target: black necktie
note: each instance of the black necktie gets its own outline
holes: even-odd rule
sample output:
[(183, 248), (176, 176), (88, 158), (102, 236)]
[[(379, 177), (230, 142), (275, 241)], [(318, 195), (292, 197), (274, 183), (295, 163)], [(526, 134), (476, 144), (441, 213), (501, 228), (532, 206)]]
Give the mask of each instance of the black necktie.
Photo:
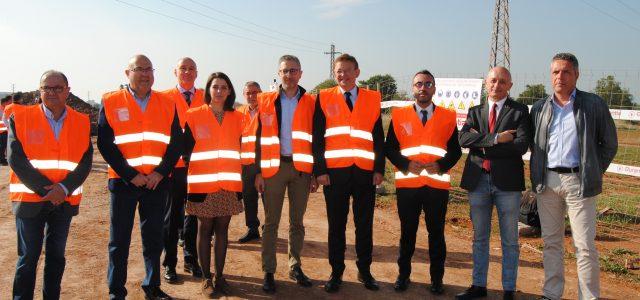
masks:
[(428, 120), (428, 111), (426, 110), (421, 110), (422, 118), (421, 120), (423, 125), (425, 125)]
[(191, 92), (189, 91), (185, 91), (183, 94), (184, 97), (189, 107), (191, 104)]
[(345, 92), (344, 94), (346, 99), (346, 103), (350, 111), (354, 110), (353, 109), (353, 105), (351, 101), (351, 93), (349, 92)]

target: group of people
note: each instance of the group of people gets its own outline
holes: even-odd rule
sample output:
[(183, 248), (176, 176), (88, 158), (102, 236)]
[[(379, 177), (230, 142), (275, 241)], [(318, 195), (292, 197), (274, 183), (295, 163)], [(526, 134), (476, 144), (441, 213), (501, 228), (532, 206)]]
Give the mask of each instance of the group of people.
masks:
[[(531, 178), (537, 197), (542, 229), (545, 280), (542, 299), (560, 299), (564, 288), (563, 251), (564, 217), (568, 211), (577, 258), (580, 299), (599, 298), (599, 265), (595, 242), (595, 201), (602, 188), (602, 176), (617, 151), (616, 129), (605, 102), (598, 96), (575, 89), (580, 70), (575, 55), (560, 52), (551, 61), (552, 95), (528, 108), (508, 97), (512, 82), (509, 70), (502, 67), (491, 68), (485, 79), (487, 102), (471, 108), (463, 128), (458, 132), (456, 112), (432, 103), (437, 81), (429, 70), (417, 71), (412, 80), (413, 104), (393, 109), (385, 141), (381, 112), (381, 93), (356, 86), (360, 70), (356, 58), (346, 53), (336, 58), (333, 72), (338, 86), (311, 94), (298, 84), (303, 72), (299, 58), (287, 54), (278, 59), (279, 90), (262, 92), (257, 82), (248, 81), (242, 89), (247, 105), (234, 110), (236, 92), (227, 74), (215, 72), (208, 77), (204, 90), (195, 88), (197, 65), (191, 58), (181, 58), (174, 70), (178, 85), (161, 93), (153, 90), (154, 70), (151, 61), (144, 55), (133, 56), (126, 67), (127, 87), (104, 95), (99, 115), (97, 147), (108, 164), (108, 188), (111, 194), (108, 282), (110, 299), (126, 298), (127, 264), (135, 211), (139, 213), (145, 271), (142, 286), (146, 299), (172, 299), (160, 289), (161, 277), (168, 283), (177, 283), (177, 244), (184, 243), (184, 271), (202, 279), (203, 296), (231, 293), (224, 274), (230, 218), (245, 210), (247, 231), (240, 243), (260, 238), (257, 201), (261, 196), (265, 218), (261, 236), (263, 291), (276, 293), (276, 242), (286, 192), (289, 210), (288, 262), (289, 278), (305, 288), (314, 285), (303, 271), (301, 259), (305, 235), (304, 218), (310, 193), (323, 186), (328, 223), (328, 260), (332, 271), (323, 289), (331, 294), (339, 291), (345, 270), (346, 226), (351, 205), (354, 220), (357, 277), (367, 290), (379, 290), (379, 285), (371, 272), (375, 187), (384, 181), (385, 157), (396, 167), (394, 172), (400, 230), (398, 273), (394, 288), (398, 293), (408, 289), (420, 215), (424, 211), (428, 235), (431, 293), (443, 295), (446, 252), (445, 223), (451, 178), (449, 172), (462, 156), (461, 147), (470, 148), (460, 185), (468, 192), (473, 230), (473, 285), (455, 298), (468, 299), (486, 297), (492, 212), (495, 205), (500, 226), (504, 299), (515, 298), (519, 253), (517, 226), (521, 193), (525, 188), (523, 154), (531, 149)], [(13, 288), (13, 299), (33, 299), (37, 262), (45, 243), (44, 299), (58, 299), (65, 262), (65, 247), (72, 216), (77, 215), (83, 186), (93, 163), (89, 118), (65, 105), (70, 89), (66, 75), (54, 70), (45, 72), (40, 79), (40, 104), (15, 108), (4, 117), (8, 130), (8, 158), (11, 169), (9, 192), (16, 218), (18, 258)], [(212, 236), (214, 272), (211, 271)]]

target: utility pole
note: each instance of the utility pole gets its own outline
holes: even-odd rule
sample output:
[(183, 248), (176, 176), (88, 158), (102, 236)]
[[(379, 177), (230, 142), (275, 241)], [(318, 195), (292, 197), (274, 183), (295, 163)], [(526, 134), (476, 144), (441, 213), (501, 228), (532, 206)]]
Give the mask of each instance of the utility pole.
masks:
[(12, 94), (15, 93), (15, 84), (12, 83)]
[(334, 78), (333, 70), (335, 59), (335, 55), (338, 54), (343, 54), (340, 52), (336, 52), (335, 50), (335, 46), (336, 45), (332, 44), (330, 46), (330, 52), (324, 52), (324, 54), (329, 54), (330, 56), (330, 74), (329, 78), (332, 79)]
[(496, 0), (495, 4), (493, 20), (493, 26), (490, 50), (489, 67), (492, 68), (498, 66), (502, 66), (510, 70), (510, 55), (509, 32), (509, 0)]

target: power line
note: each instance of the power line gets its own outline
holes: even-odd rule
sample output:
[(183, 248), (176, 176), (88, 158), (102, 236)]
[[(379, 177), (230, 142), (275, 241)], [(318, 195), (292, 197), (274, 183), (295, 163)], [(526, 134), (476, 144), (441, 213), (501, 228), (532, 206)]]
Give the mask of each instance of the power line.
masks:
[(267, 42), (224, 31), (213, 28), (193, 22), (175, 17), (156, 11), (143, 7), (127, 2), (120, 0), (115, 0), (115, 1), (126, 5), (132, 7), (154, 14), (162, 16), (169, 19), (188, 24), (205, 29), (210, 31), (219, 33), (241, 39), (243, 39), (262, 44), (274, 47), (287, 49), (296, 51), (315, 52), (310, 50), (293, 48)]
[(619, 3), (636, 14), (639, 15), (640, 15), (640, 12), (632, 7), (625, 3), (620, 0), (615, 0)]
[(307, 39), (298, 37), (270, 28), (260, 25), (251, 21), (240, 18), (210, 6), (194, 0), (188, 0), (197, 4), (226, 16), (230, 17), (239, 21), (244, 22), (257, 27), (270, 31), (295, 39), (307, 42), (321, 45), (325, 45), (327, 43)]
[(306, 45), (290, 41), (280, 38), (276, 36), (266, 34), (241, 26), (222, 20), (217, 19), (210, 16), (206, 14), (200, 12), (166, 0), (161, 0), (161, 1), (177, 7), (192, 13), (197, 14), (212, 20), (234, 27), (247, 31), (260, 35), (266, 36), (266, 37), (288, 43), (298, 46), (318, 51), (323, 51), (322, 49), (310, 47)]
[(639, 28), (627, 23), (607, 12), (602, 10), (599, 8), (591, 4), (584, 0), (582, 0), (580, 1), (587, 5), (601, 13), (609, 17), (626, 26), (639, 32), (640, 32), (640, 28)]

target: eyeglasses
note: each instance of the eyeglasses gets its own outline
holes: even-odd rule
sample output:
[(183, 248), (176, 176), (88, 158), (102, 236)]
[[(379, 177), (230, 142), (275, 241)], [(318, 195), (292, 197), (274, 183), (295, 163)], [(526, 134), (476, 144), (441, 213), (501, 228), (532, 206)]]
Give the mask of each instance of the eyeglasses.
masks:
[(293, 75), (297, 75), (300, 71), (300, 69), (292, 68), (290, 69), (285, 69), (279, 70), (279, 73), (286, 75), (287, 74)]
[(434, 85), (434, 83), (430, 81), (425, 81), (427, 82), (417, 82), (413, 84), (413, 86), (419, 89), (424, 87), (429, 88), (433, 87)]
[(40, 86), (40, 91), (47, 93), (60, 93), (64, 91), (65, 89), (65, 87), (61, 86), (52, 86), (54, 87), (46, 86), (42, 86), (41, 88)]
[(246, 95), (250, 95), (250, 96), (259, 94), (261, 92), (257, 91), (253, 91), (249, 92), (245, 92)]
[(155, 69), (151, 68), (152, 67), (144, 68), (137, 67), (129, 70), (135, 73), (139, 73), (144, 74), (153, 73)]

